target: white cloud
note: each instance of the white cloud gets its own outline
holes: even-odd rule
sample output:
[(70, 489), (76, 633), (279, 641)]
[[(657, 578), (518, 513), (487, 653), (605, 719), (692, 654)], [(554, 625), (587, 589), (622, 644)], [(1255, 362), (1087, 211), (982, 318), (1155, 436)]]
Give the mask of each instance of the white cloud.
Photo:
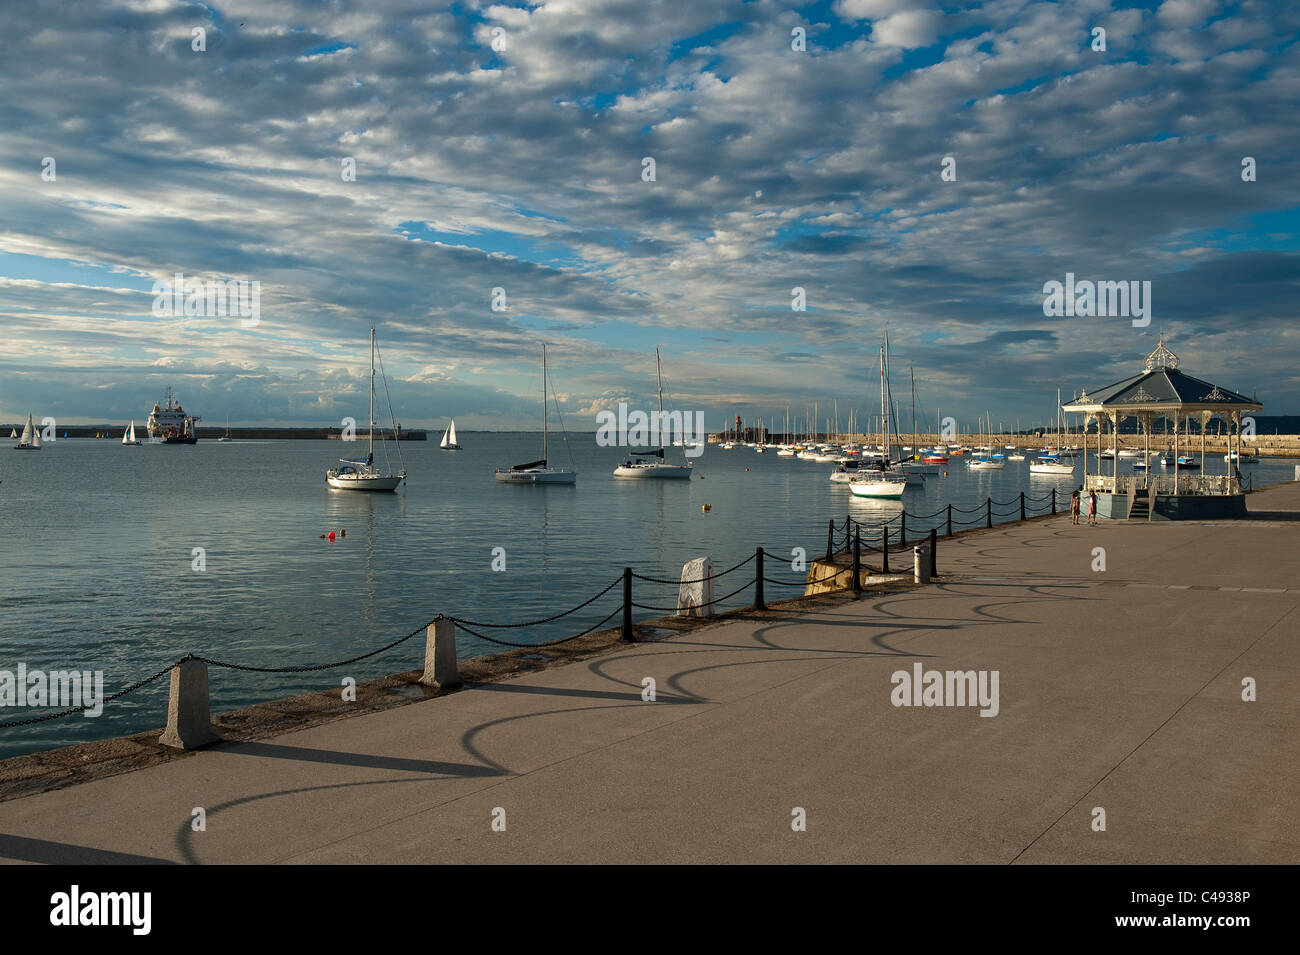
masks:
[(834, 12), (843, 19), (876, 19), (888, 16), (909, 6), (909, 0), (836, 0), (833, 7)]
[(1170, 26), (1187, 28), (1199, 26), (1212, 16), (1219, 12), (1220, 6), (1218, 0), (1165, 0), (1158, 9), (1157, 16), (1161, 22)]
[(943, 18), (943, 14), (936, 10), (915, 10), (899, 12), (873, 23), (872, 39), (881, 45), (904, 48), (915, 48), (927, 46), (934, 42)]

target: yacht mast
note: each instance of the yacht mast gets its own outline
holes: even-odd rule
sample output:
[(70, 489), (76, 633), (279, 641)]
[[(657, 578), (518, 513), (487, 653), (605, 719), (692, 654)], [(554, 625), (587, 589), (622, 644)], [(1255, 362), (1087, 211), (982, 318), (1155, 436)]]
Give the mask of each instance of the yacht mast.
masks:
[(373, 410), (375, 391), (375, 330), (372, 326), (371, 333), (371, 361), (369, 409), (368, 448), (370, 463), (373, 463), (373, 430), (375, 424)]
[(548, 458), (547, 440), (548, 436), (547, 382), (546, 346), (544, 342), (542, 346), (543, 356), (543, 398), (544, 420), (544, 431), (543, 460), (545, 463)]
[[(658, 393), (659, 415), (659, 426), (662, 427), (665, 421), (663, 413), (662, 386), (660, 355), (658, 347), (656, 347), (656, 364)], [(661, 450), (664, 450), (664, 436), (661, 432), (660, 439)]]

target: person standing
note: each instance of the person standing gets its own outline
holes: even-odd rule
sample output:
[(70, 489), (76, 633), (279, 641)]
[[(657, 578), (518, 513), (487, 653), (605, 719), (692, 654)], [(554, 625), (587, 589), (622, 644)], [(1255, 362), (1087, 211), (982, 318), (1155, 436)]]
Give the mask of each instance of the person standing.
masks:
[(1070, 502), (1070, 511), (1072, 520), (1072, 524), (1077, 526), (1079, 524), (1080, 508), (1080, 490), (1076, 489), (1072, 491)]
[(1097, 496), (1095, 490), (1091, 490), (1089, 494), (1088, 506), (1087, 513), (1089, 525), (1095, 525), (1096, 519)]

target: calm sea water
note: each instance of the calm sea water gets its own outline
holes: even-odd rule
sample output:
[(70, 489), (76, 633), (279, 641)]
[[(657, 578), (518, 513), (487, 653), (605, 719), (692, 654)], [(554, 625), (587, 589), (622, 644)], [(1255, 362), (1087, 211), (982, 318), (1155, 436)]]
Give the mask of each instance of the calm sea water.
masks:
[[(60, 439), (34, 454), (0, 449), (0, 668), (102, 670), (110, 693), (191, 653), (258, 666), (293, 666), (340, 660), (382, 645), (428, 622), (437, 612), (496, 623), (536, 619), (572, 607), (615, 579), (626, 564), (647, 575), (677, 577), (685, 560), (708, 553), (720, 570), (764, 547), (782, 556), (801, 545), (814, 555), (824, 548), (827, 518), (874, 520), (898, 513), (899, 504), (860, 500), (826, 478), (832, 467), (740, 449), (707, 448), (691, 481), (618, 481), (610, 473), (623, 454), (596, 446), (592, 434), (551, 441), (551, 464), (579, 470), (577, 486), (525, 487), (497, 485), (491, 469), (540, 457), (540, 434), (464, 433), (462, 452), (441, 452), (434, 441), (403, 443), (409, 482), (395, 494), (369, 495), (329, 490), (323, 476), (346, 446), (326, 441), (269, 441), (130, 447), (101, 439)], [(145, 730), (165, 722), (167, 682), (165, 678), (106, 706), (98, 719), (77, 715), (0, 732), (0, 757)], [(268, 675), (212, 669), (213, 712), (414, 667), (422, 665), (424, 638), (417, 637), (382, 655), (341, 669), (306, 675)], [(908, 513), (929, 514), (949, 503), (962, 507), (1057, 489), (1068, 493), (1072, 480), (1031, 476), (1026, 463), (1009, 462), (1001, 472), (969, 472), (955, 458), (950, 468), (904, 496)], [(621, 587), (590, 607), (553, 624), (505, 633), (507, 640), (535, 642), (571, 635), (597, 622), (619, 606)], [(1293, 462), (1268, 460), (1253, 469), (1257, 485), (1291, 478)], [(671, 606), (677, 588), (637, 583), (636, 602)], [(457, 640), (462, 658), (492, 652), (495, 648), (462, 633)], [(723, 594), (742, 584), (747, 568), (715, 584)], [(0, 708), (0, 722), (50, 712)], [(505, 548), (506, 570), (492, 571), (493, 548)], [(204, 548), (206, 570), (193, 570), (194, 548)], [(331, 543), (319, 537), (332, 530), (348, 532)], [(751, 601), (747, 591), (728, 603), (738, 607)], [(797, 590), (769, 587), (773, 597)], [(908, 520), (918, 533), (930, 523)]]

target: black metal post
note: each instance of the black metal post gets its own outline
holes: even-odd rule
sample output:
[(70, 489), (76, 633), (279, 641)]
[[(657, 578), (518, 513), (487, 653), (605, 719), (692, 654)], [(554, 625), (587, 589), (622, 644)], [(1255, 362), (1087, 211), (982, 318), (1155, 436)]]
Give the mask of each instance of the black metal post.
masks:
[(889, 567), (889, 554), (888, 550), (889, 542), (888, 520), (882, 521), (882, 573), (887, 574), (890, 572)]
[(905, 546), (906, 542), (906, 512), (905, 510), (900, 513), (900, 534), (899, 536), (900, 546)]
[(1020, 494), (1020, 518), (1022, 521), (1026, 519), (1026, 515), (1025, 492), (1021, 491)]
[(828, 533), (825, 559), (828, 563), (832, 559), (833, 549), (834, 524), (833, 519), (828, 519)]
[(947, 536), (949, 537), (953, 536), (952, 507), (951, 503), (947, 507)]
[(761, 546), (756, 549), (756, 570), (755, 591), (753, 608), (758, 611), (767, 611), (764, 594), (764, 551)]
[(860, 594), (862, 589), (860, 580), (861, 562), (861, 551), (860, 528), (855, 528), (854, 539), (852, 572), (853, 576), (852, 581), (852, 586), (854, 594)]
[(929, 561), (930, 565), (930, 575), (932, 579), (937, 576), (937, 529), (933, 528), (930, 531), (929, 543), (930, 547)]
[(630, 642), (635, 642), (632, 625), (632, 571), (630, 567), (625, 567), (623, 579), (623, 603), (622, 626), (622, 640)]
[(1051, 512), (1054, 517), (1057, 511), (1056, 498), (1056, 490), (1053, 486), (1051, 489)]
[(991, 496), (987, 499), (987, 509), (986, 526), (991, 529), (992, 526), (992, 520), (991, 507), (992, 505)]

